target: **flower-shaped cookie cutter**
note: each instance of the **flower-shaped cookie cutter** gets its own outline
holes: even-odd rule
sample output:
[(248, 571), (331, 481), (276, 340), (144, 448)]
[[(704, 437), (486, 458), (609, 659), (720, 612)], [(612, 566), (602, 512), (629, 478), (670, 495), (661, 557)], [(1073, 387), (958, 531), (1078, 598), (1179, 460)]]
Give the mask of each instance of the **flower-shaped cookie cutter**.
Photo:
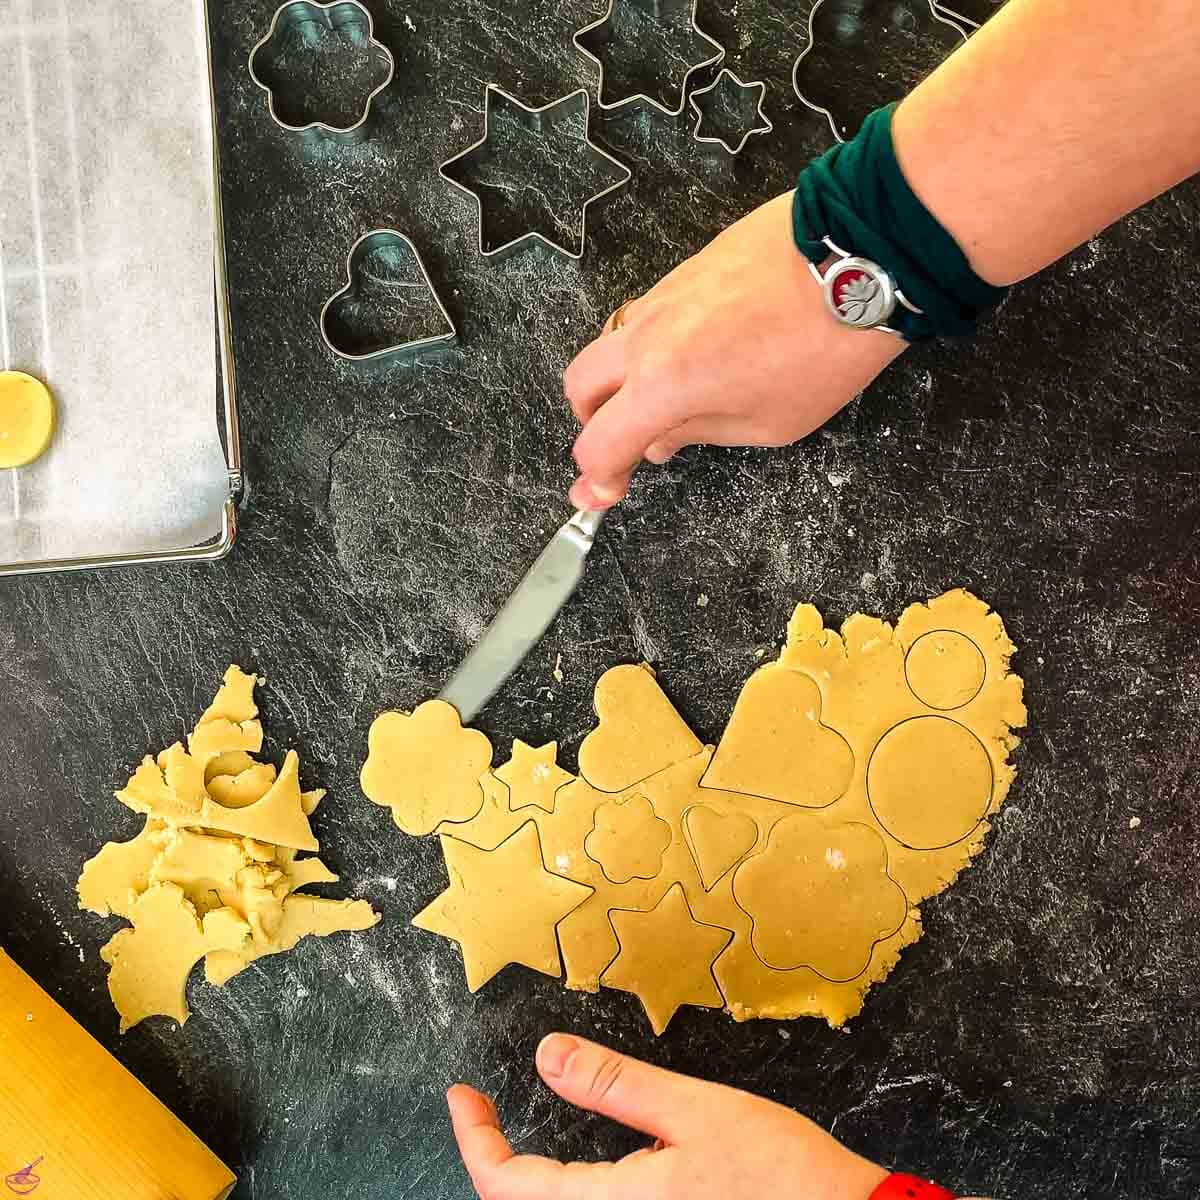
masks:
[[(638, 104), (645, 104), (668, 116), (679, 116), (683, 113), (692, 78), (698, 71), (723, 63), (726, 53), (725, 47), (700, 27), (697, 14), (699, 0), (609, 0), (607, 9), (603, 16), (576, 32), (573, 37), (574, 46), (599, 67), (597, 102), (602, 111), (611, 112)], [(686, 16), (695, 40), (704, 42), (715, 52), (700, 62), (690, 64), (684, 75), (680, 89), (678, 105), (671, 107), (644, 92), (637, 92), (610, 102), (605, 101), (606, 68), (602, 59), (585, 44), (588, 36), (603, 29), (613, 21), (618, 2), (640, 8), (656, 21), (666, 23), (667, 18), (679, 15)]]
[[(464, 150), (441, 164), (439, 172), (444, 179), (475, 202), (478, 219), (478, 251), (486, 259), (498, 260), (531, 245), (539, 245), (577, 260), (582, 258), (586, 243), (588, 214), (592, 206), (629, 183), (633, 171), (593, 141), (590, 135), (590, 95), (584, 87), (541, 107), (529, 107), (493, 82), (485, 87), (484, 128), (482, 136)], [(616, 169), (619, 178), (585, 198), (581, 207), (577, 248), (565, 246), (538, 230), (531, 230), (490, 249), (485, 235), (483, 197), (480, 192), (455, 178), (450, 172), (450, 167), (488, 145), (492, 132), (492, 105), (498, 97), (538, 133), (559, 121), (571, 119), (582, 104), (581, 121), (582, 136), (578, 140), (583, 151)]]
[[(774, 127), (764, 109), (767, 86), (764, 81), (745, 82), (729, 68), (723, 68), (713, 83), (706, 87), (699, 89), (691, 95), (689, 103), (696, 116), (693, 132), (693, 139), (702, 144), (719, 146), (732, 157), (738, 155), (752, 136), (770, 133)], [(746, 123), (742, 129), (740, 139), (734, 145), (720, 133), (709, 135), (702, 132), (707, 115), (700, 102), (700, 97), (712, 94), (718, 94), (727, 77), (743, 96), (757, 90), (759, 98), (755, 107), (757, 124)]]
[[(315, 0), (286, 0), (275, 12), (267, 32), (254, 47), (249, 57), (249, 73), (254, 83), (267, 94), (270, 118), (283, 130), (332, 140), (354, 142), (365, 138), (374, 100), (394, 81), (395, 60), (391, 51), (376, 39), (371, 14), (359, 0), (332, 0), (328, 3), (320, 3)], [(268, 77), (264, 55), (282, 37), (303, 35), (307, 28), (334, 34), (348, 34), (365, 43), (373, 63), (377, 64), (381, 82), (374, 86), (364, 102), (360, 116), (347, 126), (319, 119), (294, 123), (282, 117), (277, 99), (278, 81)]]
[[(796, 59), (793, 68), (793, 88), (798, 98), (807, 108), (824, 116), (835, 139), (841, 143), (847, 140), (834, 112), (807, 96), (801, 82), (801, 68), (818, 45), (817, 22), (826, 6), (832, 10), (843, 9), (848, 20), (860, 20), (864, 6), (860, 0), (814, 0), (809, 15), (807, 26), (807, 44)], [(902, 4), (896, 6), (896, 11), (909, 10), (914, 18), (925, 14), (934, 22), (950, 31), (948, 37), (957, 40), (959, 46), (967, 42), (966, 30), (952, 19), (932, 0), (903, 0)]]
[[(409, 358), (421, 352), (453, 342), (458, 338), (457, 329), (445, 306), (413, 241), (405, 235), (388, 227), (367, 232), (355, 242), (346, 259), (346, 286), (330, 296), (322, 308), (319, 323), (322, 338), (327, 348), (336, 356), (346, 361), (365, 364), (396, 361)], [(412, 258), (424, 287), (424, 294), (431, 297), (447, 328), (442, 332), (358, 352), (340, 345), (330, 326), (330, 316), (341, 301), (357, 298), (366, 261), (377, 252), (401, 248)]]

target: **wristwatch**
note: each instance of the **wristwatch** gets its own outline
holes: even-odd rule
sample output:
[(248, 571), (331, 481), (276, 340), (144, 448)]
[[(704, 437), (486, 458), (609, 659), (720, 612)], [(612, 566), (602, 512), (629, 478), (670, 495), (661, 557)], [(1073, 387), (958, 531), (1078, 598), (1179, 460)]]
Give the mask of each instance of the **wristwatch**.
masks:
[(831, 252), (832, 258), (827, 260), (823, 270), (810, 261), (809, 269), (822, 289), (827, 308), (839, 322), (856, 329), (876, 329), (902, 338), (905, 334), (888, 324), (899, 306), (918, 316), (924, 315), (923, 311), (910, 302), (899, 288), (894, 277), (881, 265), (864, 257), (853, 255), (842, 249), (827, 236), (821, 239)]
[(911, 1175), (903, 1174), (892, 1174), (873, 1192), (869, 1200), (957, 1200), (952, 1193), (937, 1185)]

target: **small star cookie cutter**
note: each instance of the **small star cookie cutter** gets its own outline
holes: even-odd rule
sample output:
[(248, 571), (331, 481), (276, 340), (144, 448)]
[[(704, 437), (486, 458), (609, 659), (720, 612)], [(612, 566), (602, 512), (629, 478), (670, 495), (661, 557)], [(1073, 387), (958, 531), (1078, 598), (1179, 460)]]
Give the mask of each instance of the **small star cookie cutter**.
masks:
[[(286, 0), (276, 11), (266, 34), (256, 44), (249, 55), (249, 72), (253, 81), (268, 96), (268, 110), (272, 120), (285, 131), (338, 141), (355, 142), (365, 137), (375, 99), (392, 83), (395, 75), (395, 60), (391, 51), (375, 37), (374, 24), (371, 14), (359, 0), (332, 0), (328, 3), (320, 3), (315, 0)], [(276, 96), (279, 83), (264, 77), (260, 53), (270, 47), (278, 36), (299, 34), (307, 27), (314, 26), (329, 33), (349, 32), (366, 43), (373, 62), (382, 70), (381, 81), (368, 94), (358, 119), (347, 126), (318, 119), (293, 123), (281, 116)]]
[[(346, 259), (346, 285), (329, 297), (322, 308), (319, 321), (320, 332), (325, 345), (335, 356), (349, 362), (364, 364), (396, 361), (410, 358), (424, 351), (456, 341), (458, 331), (431, 279), (429, 272), (416, 246), (409, 237), (391, 228), (381, 228), (366, 233), (355, 242)], [(402, 248), (410, 255), (425, 286), (425, 294), (432, 298), (446, 327), (443, 332), (358, 352), (339, 345), (336, 335), (331, 331), (329, 319), (339, 302), (358, 297), (366, 260), (381, 250)]]
[[(819, 14), (827, 1), (833, 9), (838, 6), (839, 0), (814, 0), (810, 10), (807, 25), (807, 43), (793, 64), (792, 79), (794, 92), (801, 103), (811, 110), (824, 116), (834, 137), (839, 144), (847, 140), (833, 111), (808, 98), (801, 85), (800, 77), (802, 65), (817, 45), (816, 25)], [(931, 19), (938, 24), (946, 27), (956, 35), (961, 46), (968, 40), (966, 31), (932, 0), (909, 0), (913, 9), (926, 11)], [(859, 2), (854, 5), (854, 15), (858, 16), (864, 6)], [(840, 0), (845, 5), (848, 0)]]
[[(732, 157), (738, 155), (752, 136), (768, 134), (775, 128), (764, 109), (767, 86), (764, 81), (745, 82), (731, 69), (723, 68), (713, 83), (692, 93), (689, 103), (696, 116), (692, 138), (699, 143), (719, 146)], [(759, 94), (756, 110), (758, 123), (746, 128), (736, 145), (732, 144), (721, 134), (706, 135), (701, 132), (707, 115), (699, 102), (700, 97), (718, 92), (727, 76), (743, 94), (757, 90)]]
[[(545, 105), (537, 107), (528, 106), (495, 83), (488, 83), (485, 88), (483, 135), (464, 150), (441, 164), (439, 172), (443, 179), (475, 201), (478, 219), (478, 251), (485, 259), (498, 260), (532, 245), (540, 245), (577, 261), (582, 258), (586, 243), (588, 214), (592, 206), (629, 183), (633, 173), (628, 167), (593, 141), (590, 134), (590, 96), (587, 89), (581, 88)], [(537, 230), (531, 230), (489, 249), (485, 233), (483, 195), (450, 175), (449, 169), (487, 144), (492, 132), (491, 114), (493, 100), (498, 96), (539, 132), (548, 124), (572, 115), (572, 110), (582, 105), (582, 136), (579, 140), (585, 151), (616, 168), (621, 177), (586, 198), (581, 207), (577, 249), (566, 246)]]
[[(602, 112), (612, 112), (637, 104), (645, 104), (668, 116), (678, 117), (683, 113), (691, 80), (696, 73), (723, 62), (727, 53), (724, 46), (701, 28), (698, 22), (698, 0), (608, 0), (608, 8), (602, 17), (576, 32), (573, 37), (574, 46), (599, 67), (597, 102)], [(688, 67), (681, 85), (678, 105), (672, 108), (642, 91), (608, 103), (604, 99), (606, 72), (603, 61), (583, 43), (587, 36), (612, 22), (618, 2), (640, 8), (656, 20), (662, 21), (665, 12), (675, 9), (685, 12), (688, 16), (691, 28), (697, 37), (708, 43), (716, 51), (711, 56)]]

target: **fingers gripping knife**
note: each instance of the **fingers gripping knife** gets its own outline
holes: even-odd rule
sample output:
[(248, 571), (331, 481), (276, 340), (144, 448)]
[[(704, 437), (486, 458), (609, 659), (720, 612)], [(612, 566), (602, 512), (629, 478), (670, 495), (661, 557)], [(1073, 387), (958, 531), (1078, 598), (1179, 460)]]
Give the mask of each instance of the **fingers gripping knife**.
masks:
[(439, 696), (455, 707), (464, 723), (469, 723), (544, 635), (583, 577), (586, 562), (604, 513), (579, 511), (557, 532)]

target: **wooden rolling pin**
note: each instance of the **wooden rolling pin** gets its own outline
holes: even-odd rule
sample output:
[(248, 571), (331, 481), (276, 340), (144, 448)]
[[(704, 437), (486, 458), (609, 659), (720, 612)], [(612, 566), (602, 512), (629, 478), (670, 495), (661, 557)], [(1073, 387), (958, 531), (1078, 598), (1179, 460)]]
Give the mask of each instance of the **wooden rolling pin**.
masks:
[(0, 1200), (33, 1195), (39, 1200), (226, 1200), (236, 1181), (231, 1171), (11, 960), (0, 950)]

